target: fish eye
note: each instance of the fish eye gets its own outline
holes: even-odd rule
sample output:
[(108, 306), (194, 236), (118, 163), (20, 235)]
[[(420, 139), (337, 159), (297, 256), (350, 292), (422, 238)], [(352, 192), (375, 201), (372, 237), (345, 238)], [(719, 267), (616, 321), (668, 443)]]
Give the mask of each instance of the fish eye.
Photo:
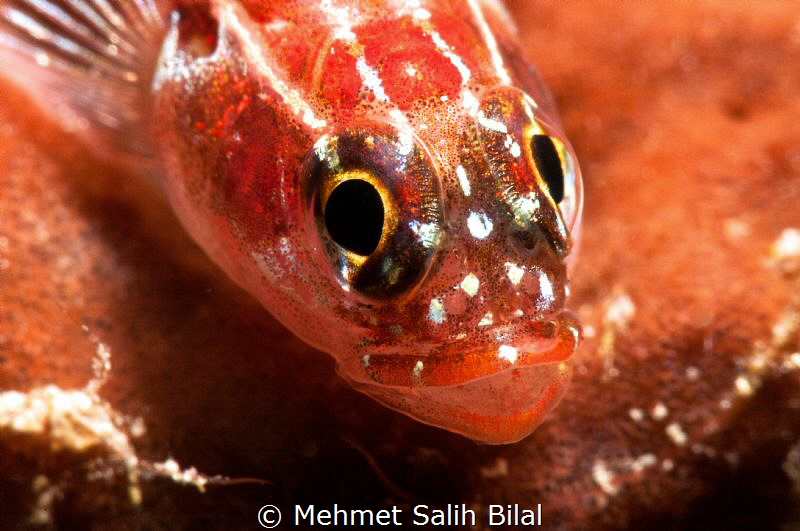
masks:
[(554, 144), (550, 137), (545, 134), (533, 134), (531, 141), (531, 150), (536, 167), (547, 187), (551, 197), (556, 204), (560, 204), (564, 197), (564, 175), (562, 167), (562, 162)]
[(350, 128), (321, 137), (308, 154), (301, 173), (301, 180), (308, 207), (309, 222), (316, 230), (321, 258), (329, 263), (342, 288), (372, 301), (386, 301), (406, 296), (418, 286), (431, 267), (440, 242), (442, 221), (440, 181), (430, 155), (412, 135), (382, 124)]
[(368, 256), (376, 250), (380, 241), (384, 226), (384, 206), (380, 193), (372, 184), (365, 180), (356, 178), (342, 182), (334, 188), (327, 200), (324, 210), (325, 227), (335, 243), (347, 250), (361, 256)]

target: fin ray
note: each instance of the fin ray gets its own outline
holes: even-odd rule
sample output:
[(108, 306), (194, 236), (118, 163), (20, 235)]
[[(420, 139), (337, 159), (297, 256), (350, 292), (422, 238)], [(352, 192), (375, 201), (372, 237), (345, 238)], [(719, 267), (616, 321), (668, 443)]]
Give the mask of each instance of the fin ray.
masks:
[(0, 72), (27, 91), (45, 110), (55, 112), (55, 117), (65, 128), (80, 132), (103, 154), (149, 157), (151, 153), (148, 118), (148, 90), (156, 61), (160, 41), (167, 27), (154, 0), (0, 0)]

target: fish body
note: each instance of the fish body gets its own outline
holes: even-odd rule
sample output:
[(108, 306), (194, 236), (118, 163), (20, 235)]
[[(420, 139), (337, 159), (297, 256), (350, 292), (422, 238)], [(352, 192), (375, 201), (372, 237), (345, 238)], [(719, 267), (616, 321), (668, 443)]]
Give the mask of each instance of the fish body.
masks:
[(156, 170), (161, 184), (183, 225), (214, 261), (299, 337), (336, 358), (340, 374), (359, 390), (416, 419), (488, 443), (511, 443), (529, 434), (565, 393), (581, 326), (565, 308), (582, 204), (580, 170), (549, 96), (517, 46), (515, 27), (502, 6), (492, 1), (201, 1), (0, 0), (0, 61), (4, 74), (21, 84), (64, 125), (79, 132), (99, 153)]

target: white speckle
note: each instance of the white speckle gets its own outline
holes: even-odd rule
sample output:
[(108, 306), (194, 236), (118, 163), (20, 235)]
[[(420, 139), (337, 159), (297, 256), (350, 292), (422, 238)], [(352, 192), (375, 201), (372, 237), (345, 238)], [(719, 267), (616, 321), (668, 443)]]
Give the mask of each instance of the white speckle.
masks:
[(772, 245), (772, 253), (775, 258), (784, 258), (800, 256), (800, 230), (793, 228), (788, 228), (783, 230), (778, 238)]
[(523, 310), (519, 309), (518, 309), (513, 312), (513, 316), (518, 317), (522, 317), (524, 314)]
[(674, 467), (674, 462), (670, 459), (664, 459), (661, 466), (664, 471), (671, 471)]
[(721, 409), (725, 410), (730, 409), (732, 405), (730, 399), (724, 398), (722, 399), (721, 399), (719, 404)]
[(687, 436), (680, 425), (676, 423), (670, 423), (665, 429), (666, 433), (669, 437), (676, 445), (680, 446), (684, 445), (687, 441)]
[(647, 453), (642, 455), (638, 457), (631, 463), (630, 467), (633, 472), (639, 472), (650, 466), (656, 464), (657, 458), (652, 454)]
[(362, 358), (362, 365), (365, 369), (369, 367), (370, 363), (370, 355), (364, 355)]
[(409, 223), (409, 229), (417, 235), (424, 247), (429, 248), (435, 246), (439, 240), (440, 233), (435, 223), (425, 223), (415, 220), (410, 222)]
[(669, 412), (666, 406), (662, 402), (658, 402), (653, 408), (651, 412), (653, 419), (658, 420), (662, 420), (667, 416)]
[(428, 319), (433, 322), (437, 324), (443, 323), (445, 319), (445, 315), (442, 302), (439, 298), (432, 298), (429, 307)]
[(493, 228), (493, 224), (486, 214), (479, 212), (471, 212), (467, 221), (467, 225), (471, 234), (478, 239), (485, 239), (491, 232)]
[(597, 460), (592, 467), (592, 473), (595, 483), (607, 494), (613, 496), (618, 493), (618, 488), (613, 484), (614, 476), (607, 466), (602, 460)]
[(484, 127), (493, 131), (505, 134), (508, 133), (507, 127), (503, 123), (490, 118), (487, 118), (481, 110), (477, 115), (479, 124)]
[(465, 170), (462, 165), (458, 165), (455, 170), (461, 187), (463, 192), (466, 197), (469, 197), (471, 193), (471, 186)]
[(515, 347), (508, 345), (501, 345), (498, 350), (498, 356), (499, 358), (507, 361), (512, 364), (517, 361), (518, 353), (517, 349)]
[(644, 413), (641, 409), (635, 408), (631, 408), (628, 413), (632, 420), (636, 422), (641, 422), (644, 418)]
[(749, 225), (740, 219), (731, 218), (724, 221), (723, 226), (723, 230), (727, 238), (731, 240), (737, 240), (745, 237), (750, 234), (750, 229)]
[(462, 101), (461, 105), (467, 112), (470, 116), (474, 116), (478, 111), (480, 104), (479, 102), (471, 92), (465, 88), (461, 93), (462, 97)]
[(518, 285), (523, 277), (525, 270), (521, 268), (515, 264), (507, 261), (504, 265), (507, 270), (507, 274), (510, 281), (513, 285)]
[(583, 330), (585, 339), (586, 338), (592, 338), (596, 336), (596, 330), (594, 326), (590, 325), (585, 325)]
[(378, 101), (383, 102), (389, 102), (389, 99), (384, 90), (381, 79), (378, 75), (377, 71), (370, 67), (363, 56), (359, 56), (356, 61), (356, 69), (360, 76), (363, 84), (372, 91)]
[(408, 66), (405, 71), (410, 76), (415, 76), (417, 72), (416, 68), (412, 66)]
[(613, 298), (608, 305), (605, 314), (605, 319), (610, 322), (620, 327), (625, 326), (630, 319), (635, 315), (635, 306), (633, 302), (627, 294), (622, 293)]
[(753, 388), (751, 383), (747, 377), (743, 376), (738, 376), (735, 381), (735, 386), (737, 394), (741, 396), (749, 396), (753, 394)]
[(478, 323), (478, 326), (488, 326), (493, 324), (493, 316), (492, 312), (487, 312), (481, 319)]
[(785, 369), (792, 370), (800, 369), (800, 352), (795, 352), (788, 356), (788, 357), (784, 363), (783, 366)]
[(425, 20), (430, 18), (431, 16), (430, 12), (422, 8), (418, 8), (414, 10), (413, 14), (413, 18), (421, 20)]
[(687, 379), (691, 381), (695, 381), (699, 379), (701, 372), (698, 368), (693, 366), (688, 366), (685, 371)]
[(418, 360), (415, 365), (412, 371), (412, 377), (414, 381), (414, 382), (418, 382), (420, 379), (424, 366), (423, 361), (419, 360)]
[(550, 301), (554, 300), (554, 292), (552, 284), (548, 277), (546, 273), (542, 272), (538, 277), (540, 286), (540, 290), (541, 298), (545, 301)]
[(477, 292), (479, 288), (480, 283), (478, 278), (474, 274), (470, 273), (463, 279), (460, 285), (461, 289), (465, 292), (472, 298)]
[(440, 101), (445, 102), (449, 100), (449, 99), (447, 95), (443, 95), (441, 96), (440, 97)]
[(457, 334), (455, 337), (456, 340), (462, 340), (466, 338), (467, 336), (467, 334), (462, 332), (462, 333)]
[(50, 65), (50, 57), (47, 53), (39, 51), (35, 55), (35, 60), (38, 65), (45, 68)]
[(498, 458), (492, 466), (482, 467), (481, 470), (481, 475), (485, 478), (490, 479), (494, 479), (507, 476), (509, 468), (508, 467), (508, 461), (503, 458)]

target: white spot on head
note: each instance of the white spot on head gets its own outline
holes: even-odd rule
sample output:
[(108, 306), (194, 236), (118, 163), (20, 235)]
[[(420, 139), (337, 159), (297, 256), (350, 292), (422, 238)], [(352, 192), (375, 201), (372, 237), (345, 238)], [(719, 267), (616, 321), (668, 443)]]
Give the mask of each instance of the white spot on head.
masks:
[(481, 110), (477, 115), (479, 124), (488, 129), (501, 133), (508, 133), (506, 125), (501, 122), (486, 117)]
[(435, 223), (425, 223), (416, 220), (409, 222), (409, 228), (420, 240), (424, 247), (429, 248), (438, 244), (440, 234)]
[(481, 319), (478, 323), (478, 326), (488, 326), (493, 324), (493, 316), (492, 312), (487, 312)]
[(461, 289), (465, 292), (472, 298), (477, 292), (479, 288), (480, 283), (478, 278), (474, 274), (470, 273), (463, 279), (460, 285)]
[(415, 365), (412, 371), (412, 377), (415, 382), (419, 382), (424, 366), (424, 365), (423, 361), (419, 360), (418, 360)]
[(507, 274), (510, 281), (513, 285), (518, 285), (523, 277), (525, 270), (521, 268), (515, 264), (507, 261), (504, 265), (507, 270)]
[(498, 350), (498, 357), (512, 364), (516, 362), (518, 357), (518, 351), (515, 347), (508, 345), (501, 345)]
[(429, 308), (428, 319), (436, 324), (442, 324), (445, 320), (445, 315), (443, 305), (441, 300), (437, 298), (432, 298), (430, 302)]
[(481, 212), (471, 212), (468, 218), (467, 223), (468, 228), (473, 237), (480, 239), (485, 239), (491, 232), (493, 228), (493, 224), (486, 214)]
[(469, 197), (471, 193), (471, 187), (465, 170), (462, 165), (458, 165), (455, 171), (459, 181), (459, 183), (465, 196)]
[(416, 68), (412, 66), (408, 66), (405, 70), (408, 75), (413, 77), (414, 76), (415, 76), (417, 72)]
[(653, 408), (651, 413), (652, 417), (656, 420), (662, 420), (667, 416), (669, 412), (666, 406), (662, 402), (658, 402)]
[(469, 89), (465, 89), (461, 91), (462, 102), (461, 100), (461, 106), (465, 109), (470, 116), (475, 116), (478, 112), (480, 105), (479, 101), (475, 97)]
[(665, 431), (669, 437), (676, 445), (681, 446), (687, 443), (688, 438), (680, 425), (676, 423), (671, 423), (666, 427)]
[(554, 293), (553, 286), (546, 273), (542, 272), (538, 276), (540, 287), (540, 291), (542, 299), (546, 301), (550, 301), (554, 300)]

